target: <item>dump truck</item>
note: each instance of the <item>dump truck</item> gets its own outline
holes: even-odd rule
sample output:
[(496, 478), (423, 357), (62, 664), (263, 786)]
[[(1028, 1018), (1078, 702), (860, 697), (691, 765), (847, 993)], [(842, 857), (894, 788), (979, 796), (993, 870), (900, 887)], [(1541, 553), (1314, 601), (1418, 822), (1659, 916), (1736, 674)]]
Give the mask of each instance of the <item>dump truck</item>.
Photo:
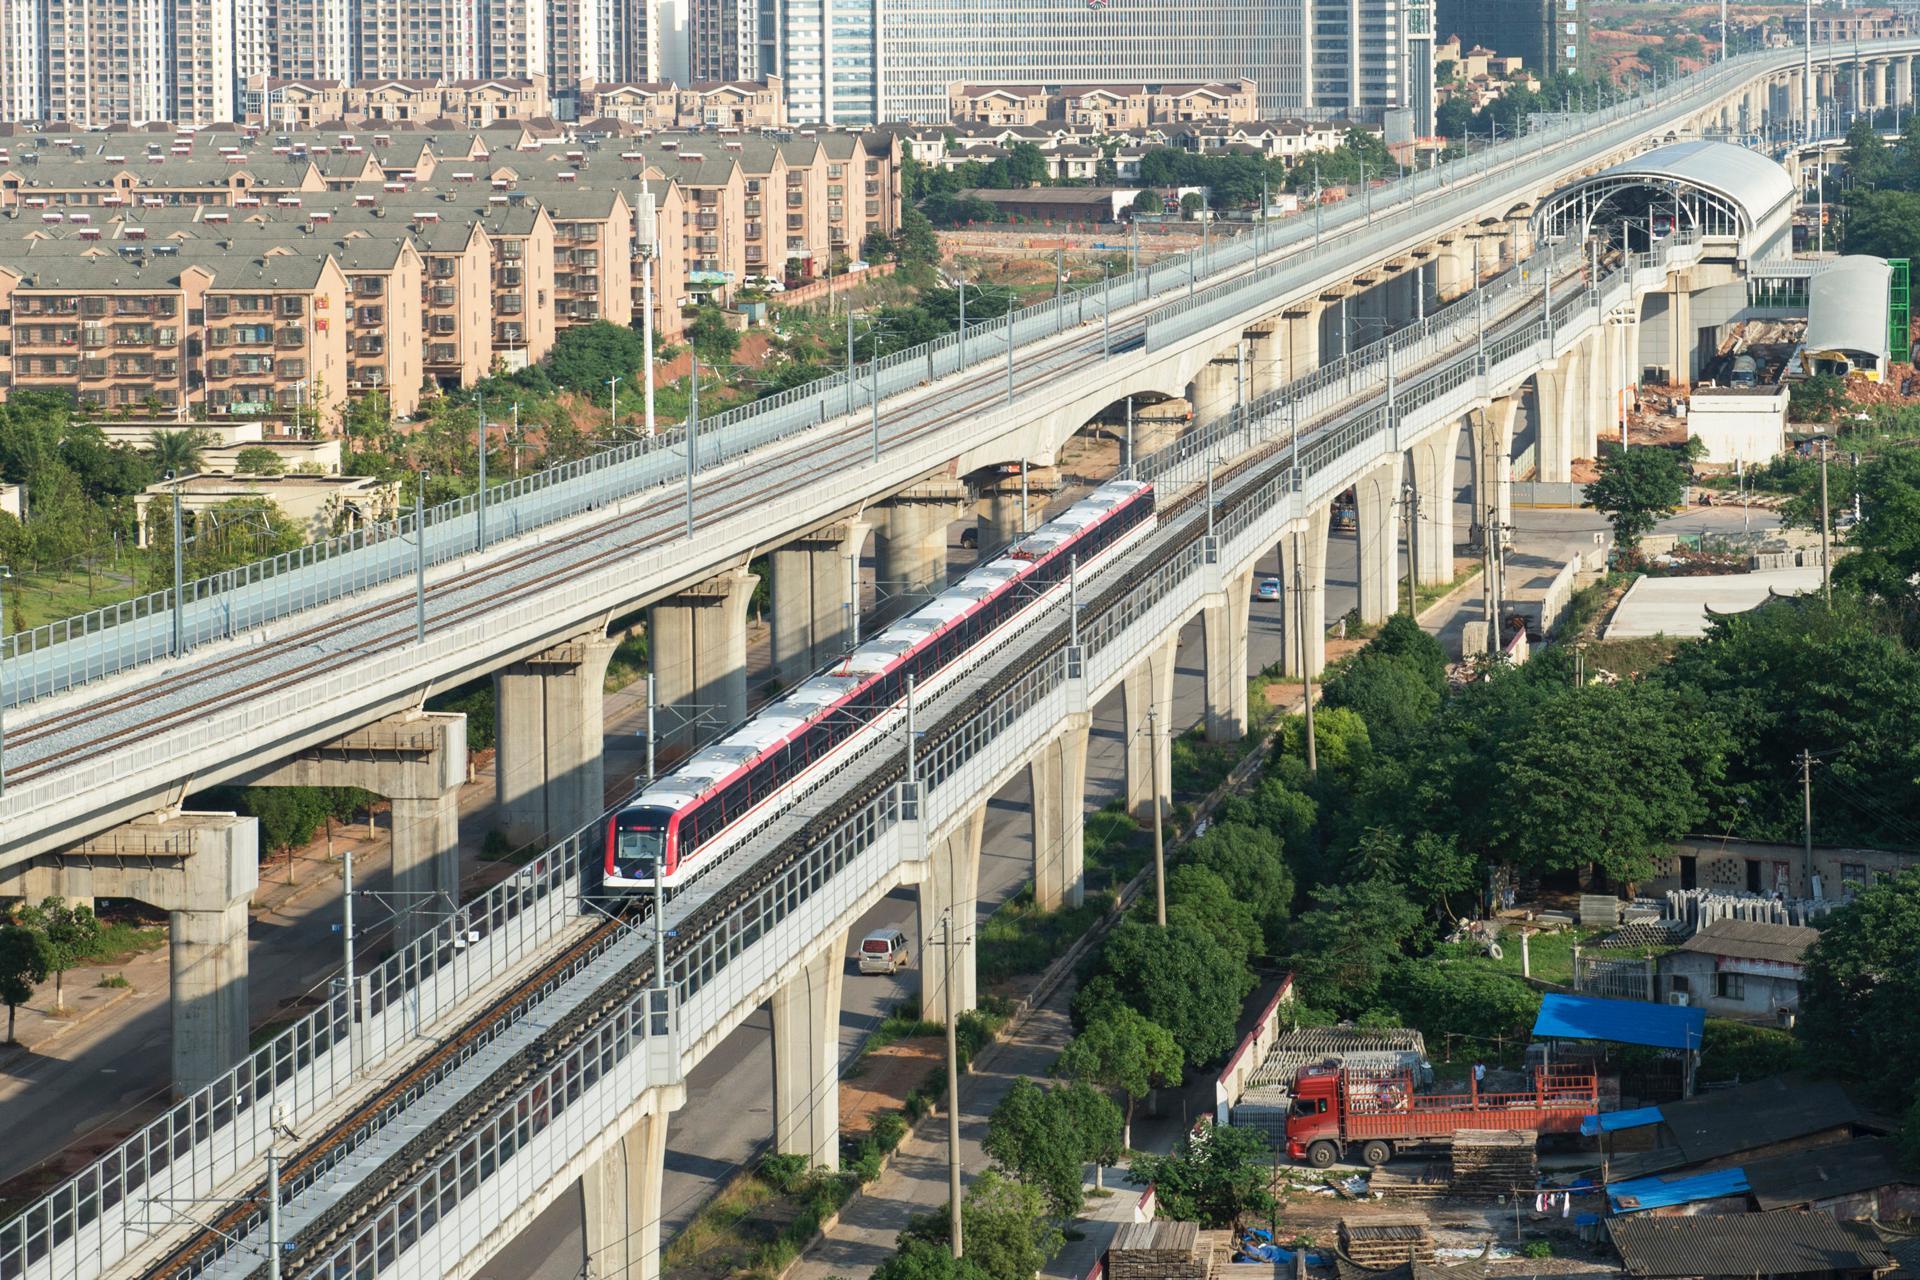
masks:
[(1591, 1071), (1572, 1068), (1537, 1068), (1533, 1073), (1533, 1088), (1518, 1092), (1483, 1092), (1470, 1082), (1466, 1093), (1422, 1092), (1410, 1070), (1373, 1070), (1324, 1064), (1303, 1067), (1295, 1078), (1286, 1129), (1289, 1158), (1323, 1169), (1356, 1150), (1362, 1163), (1378, 1167), (1401, 1151), (1446, 1144), (1462, 1129), (1511, 1129), (1555, 1133), (1578, 1132), (1583, 1117), (1598, 1112), (1597, 1078)]

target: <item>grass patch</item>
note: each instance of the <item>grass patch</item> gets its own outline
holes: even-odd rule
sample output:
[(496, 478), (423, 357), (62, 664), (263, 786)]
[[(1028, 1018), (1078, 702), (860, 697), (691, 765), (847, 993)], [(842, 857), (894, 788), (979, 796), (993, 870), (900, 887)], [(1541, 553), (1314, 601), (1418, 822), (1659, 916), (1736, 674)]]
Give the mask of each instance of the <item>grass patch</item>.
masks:
[(1682, 642), (1678, 637), (1655, 636), (1589, 642), (1585, 654), (1585, 666), (1589, 673), (1604, 669), (1622, 677), (1646, 672), (1670, 661)]
[(626, 635), (617, 646), (609, 662), (604, 682), (605, 692), (619, 692), (645, 676), (648, 666), (648, 643), (644, 630), (637, 630)]
[[(1532, 935), (1529, 945), (1532, 977), (1551, 983), (1570, 986), (1572, 979), (1572, 955), (1575, 944), (1585, 945), (1604, 930), (1577, 927), (1571, 929), (1537, 932)], [(1521, 952), (1518, 933), (1508, 929), (1499, 936), (1503, 957), (1494, 959), (1484, 954), (1480, 946), (1474, 942), (1439, 943), (1432, 952), (1435, 959), (1475, 961), (1498, 972), (1521, 976)]]
[(1080, 906), (1043, 911), (1033, 906), (1031, 885), (1012, 898), (979, 928), (977, 956), (978, 982), (984, 988), (1018, 975), (1041, 972), (1084, 934), (1110, 909), (1110, 899), (1106, 893), (1088, 895)]
[(100, 988), (113, 989), (121, 989), (130, 988), (131, 982), (122, 974), (102, 975), (96, 986)]
[(167, 933), (165, 926), (145, 926), (123, 922), (104, 923), (84, 960), (108, 964), (122, 964), (136, 956), (154, 951), (166, 945)]
[(9, 584), (7, 599), (10, 626), (16, 629), (26, 629), (82, 614), (130, 599), (144, 593), (132, 569), (133, 562), (127, 559), (119, 570), (109, 569), (89, 575), (84, 572), (30, 573), (21, 575)]
[(1204, 795), (1210, 793), (1224, 782), (1233, 768), (1245, 754), (1246, 744), (1242, 741), (1218, 744), (1206, 743), (1202, 729), (1194, 728), (1175, 738), (1171, 745), (1172, 789), (1176, 795)]
[(1100, 891), (1115, 893), (1144, 867), (1150, 855), (1151, 833), (1125, 810), (1124, 801), (1116, 799), (1084, 819), (1083, 834), (1086, 881), (1088, 894)]

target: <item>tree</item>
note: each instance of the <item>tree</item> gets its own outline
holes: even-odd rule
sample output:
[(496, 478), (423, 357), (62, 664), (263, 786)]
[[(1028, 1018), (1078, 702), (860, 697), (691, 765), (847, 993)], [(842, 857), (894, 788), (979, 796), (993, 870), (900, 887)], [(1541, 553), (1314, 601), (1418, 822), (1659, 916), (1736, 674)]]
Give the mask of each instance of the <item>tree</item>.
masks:
[(1881, 185), (1893, 174), (1893, 158), (1881, 136), (1868, 117), (1856, 116), (1847, 133), (1846, 168), (1849, 187), (1855, 190), (1870, 190)]
[(1280, 838), (1264, 828), (1221, 820), (1188, 846), (1188, 857), (1192, 865), (1214, 872), (1225, 884), (1232, 896), (1251, 908), (1253, 922), (1276, 942), (1283, 934), (1295, 890)]
[(1920, 454), (1910, 449), (1888, 450), (1862, 464), (1857, 475), (1862, 517), (1848, 536), (1855, 553), (1837, 561), (1833, 573), (1834, 580), (1901, 609), (1911, 619), (1920, 614), (1920, 586), (1916, 586), (1915, 574), (1920, 572)]
[(1843, 253), (1887, 257), (1898, 257), (1920, 254), (1920, 194), (1882, 190), (1856, 193), (1848, 199), (1841, 245)]
[(1124, 1099), (1122, 1143), (1131, 1148), (1131, 1121), (1138, 1102), (1154, 1089), (1180, 1086), (1185, 1056), (1170, 1032), (1130, 1008), (1118, 1006), (1106, 1009), (1088, 1021), (1079, 1034), (1067, 1043), (1054, 1067), (1057, 1074), (1119, 1093)]
[(1118, 1004), (1133, 1008), (1168, 1030), (1183, 1047), (1190, 1063), (1201, 1064), (1220, 1060), (1235, 1044), (1241, 1002), (1254, 986), (1254, 977), (1243, 962), (1212, 936), (1172, 923), (1165, 929), (1129, 920), (1112, 930), (1101, 950), (1100, 971), (1083, 986), (1074, 1003), (1083, 1023)]
[(1419, 1027), (1429, 1038), (1451, 1034), (1483, 1040), (1524, 1035), (1538, 1012), (1542, 996), (1524, 981), (1474, 962), (1420, 959), (1403, 962), (1394, 972), (1391, 988), (1394, 1005), (1408, 1025)]
[(1424, 630), (1415, 619), (1404, 613), (1396, 613), (1388, 619), (1367, 646), (1365, 653), (1390, 657), (1405, 663), (1438, 693), (1446, 693), (1448, 686), (1448, 654), (1437, 638)]
[(235, 458), (236, 473), (249, 475), (278, 476), (285, 472), (285, 464), (279, 454), (272, 449), (264, 446), (249, 446), (238, 451)]
[(1393, 754), (1423, 728), (1440, 707), (1441, 693), (1424, 679), (1414, 664), (1374, 650), (1371, 644), (1325, 684), (1324, 706), (1352, 708), (1365, 720), (1370, 742)]
[(1465, 97), (1457, 95), (1449, 98), (1438, 106), (1435, 113), (1436, 131), (1443, 137), (1458, 139), (1466, 137), (1473, 123), (1473, 109)]
[[(1267, 952), (1265, 931), (1252, 905), (1237, 896), (1227, 882), (1211, 868), (1184, 862), (1167, 874), (1167, 919), (1218, 939), (1244, 963)], [(1136, 904), (1136, 914), (1143, 922), (1153, 914), (1152, 902), (1144, 896)]]
[(1265, 1135), (1257, 1129), (1210, 1126), (1183, 1137), (1168, 1156), (1138, 1155), (1128, 1170), (1134, 1181), (1155, 1186), (1159, 1212), (1172, 1220), (1195, 1221), (1208, 1228), (1228, 1228), (1248, 1217), (1269, 1214), (1276, 1205), (1268, 1189), (1271, 1160)]
[(915, 1216), (898, 1239), (898, 1252), (874, 1271), (875, 1280), (1031, 1280), (1064, 1242), (1061, 1234), (1048, 1218), (1048, 1205), (1039, 1191), (989, 1168), (978, 1176), (963, 1196), (961, 1217), (966, 1258), (953, 1260), (950, 1249), (950, 1210), (944, 1205), (939, 1213)]
[(1082, 1172), (1087, 1162), (1108, 1163), (1117, 1158), (1122, 1126), (1121, 1113), (1112, 1101), (1082, 1082), (1051, 1090), (1024, 1077), (1016, 1081), (990, 1117), (983, 1148), (996, 1163), (1023, 1183), (1040, 1191), (1056, 1217), (1071, 1218), (1078, 1213), (1084, 1201)]
[(1863, 888), (1845, 907), (1825, 917), (1819, 938), (1806, 950), (1800, 1014), (1795, 1028), (1814, 1066), (1855, 1083), (1886, 1108), (1903, 1111), (1920, 1098), (1915, 1072), (1891, 1066), (1920, 1061), (1920, 877), (1920, 869), (1911, 869), (1892, 879)]
[(1615, 881), (1630, 883), (1646, 878), (1668, 854), (1672, 841), (1694, 829), (1707, 810), (1696, 783), (1718, 779), (1724, 768), (1724, 738), (1717, 726), (1655, 685), (1638, 683), (1557, 688), (1520, 735), (1504, 744), (1485, 799), (1495, 847), (1508, 860), (1544, 871), (1593, 868)]
[(1670, 449), (1654, 447), (1627, 449), (1608, 444), (1601, 449), (1597, 479), (1584, 487), (1585, 501), (1609, 519), (1622, 552), (1632, 552), (1646, 533), (1684, 500), (1687, 483), (1687, 472), (1679, 455)]
[(55, 1011), (64, 1010), (63, 980), (65, 971), (77, 965), (92, 954), (100, 932), (100, 924), (91, 909), (84, 905), (74, 906), (57, 897), (49, 896), (38, 905), (24, 908), (19, 914), (21, 924), (39, 933), (46, 943), (47, 966), (56, 982)]
[(1378, 1006), (1383, 982), (1403, 954), (1404, 945), (1420, 925), (1420, 912), (1393, 882), (1375, 878), (1348, 885), (1332, 885), (1321, 890), (1313, 908), (1296, 920), (1290, 939), (1293, 953), (1291, 963), (1306, 1003), (1352, 1014), (1363, 1013)]
[(605, 394), (608, 380), (615, 377), (629, 378), (642, 366), (645, 354), (643, 337), (633, 329), (605, 321), (596, 321), (585, 325), (570, 326), (558, 332), (546, 364), (522, 373), (534, 373), (561, 388), (592, 397)]
[(199, 471), (208, 439), (205, 432), (190, 427), (176, 430), (160, 429), (151, 432), (148, 455), (156, 471), (163, 475), (170, 472), (175, 476), (184, 476)]
[(907, 207), (902, 209), (898, 228), (893, 242), (895, 255), (903, 263), (917, 262), (937, 263), (941, 256), (938, 237), (929, 219), (916, 208)]
[(1191, 220), (1198, 216), (1205, 207), (1206, 203), (1204, 196), (1197, 192), (1187, 192), (1180, 197), (1180, 211), (1183, 218)]
[(739, 333), (727, 323), (725, 313), (716, 306), (706, 305), (698, 308), (696, 314), (686, 327), (688, 341), (708, 365), (720, 365), (730, 360), (741, 342)]
[(1159, 192), (1149, 189), (1138, 191), (1130, 204), (1131, 209), (1138, 214), (1158, 215), (1164, 212), (1164, 202)]
[(1288, 855), (1303, 851), (1312, 845), (1318, 818), (1318, 808), (1314, 798), (1277, 777), (1269, 777), (1250, 793), (1238, 794), (1230, 798), (1221, 810), (1221, 820), (1257, 826), (1277, 836)]
[(7, 1043), (15, 1043), (15, 1010), (31, 998), (36, 984), (45, 981), (50, 971), (51, 958), (47, 941), (37, 930), (15, 923), (0, 924), (0, 1001), (6, 1004), (8, 1011)]

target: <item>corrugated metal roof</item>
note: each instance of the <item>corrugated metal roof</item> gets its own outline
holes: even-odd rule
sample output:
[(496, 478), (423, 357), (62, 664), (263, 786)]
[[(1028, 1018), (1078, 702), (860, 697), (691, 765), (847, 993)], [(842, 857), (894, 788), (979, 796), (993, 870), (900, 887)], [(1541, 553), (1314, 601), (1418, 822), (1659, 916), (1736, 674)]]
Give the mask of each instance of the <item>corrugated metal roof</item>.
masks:
[(1703, 1038), (1705, 1015), (1702, 1009), (1650, 1004), (1645, 1002), (1550, 993), (1545, 996), (1531, 1034), (1537, 1037), (1604, 1041), (1674, 1049), (1698, 1049)]
[(1824, 1132), (1857, 1126), (1862, 1118), (1843, 1090), (1836, 1084), (1789, 1075), (1770, 1078), (1690, 1100), (1662, 1105), (1663, 1135), (1673, 1143), (1658, 1150), (1621, 1156), (1610, 1162), (1617, 1176), (1635, 1176), (1696, 1164)]
[(1643, 1107), (1635, 1109), (1603, 1113), (1583, 1118), (1580, 1132), (1585, 1136), (1594, 1136), (1598, 1134), (1658, 1124), (1663, 1120), (1659, 1107)]
[(1777, 963), (1800, 964), (1807, 947), (1820, 937), (1819, 930), (1807, 927), (1730, 919), (1722, 919), (1711, 922), (1680, 946), (1680, 950), (1733, 958), (1772, 961)]
[(1827, 1214), (1783, 1212), (1693, 1216), (1651, 1216), (1642, 1214), (1608, 1219), (1608, 1230), (1630, 1277), (1675, 1277), (1825, 1274), (1847, 1270), (1873, 1270), (1892, 1265), (1888, 1253), (1866, 1231), (1853, 1231)]
[(1612, 1209), (1617, 1213), (1630, 1213), (1692, 1203), (1699, 1201), (1743, 1194), (1750, 1189), (1745, 1172), (1739, 1167), (1696, 1174), (1655, 1176), (1610, 1183), (1607, 1190)]
[(1833, 261), (1828, 269), (1812, 277), (1809, 283), (1808, 317), (1804, 341), (1809, 352), (1831, 351), (1872, 354), (1883, 367), (1888, 357), (1887, 310), (1891, 268), (1884, 259), (1852, 254)]
[(1891, 1140), (1884, 1138), (1871, 1138), (1788, 1153), (1743, 1165), (1756, 1203), (1763, 1210), (1788, 1208), (1891, 1185), (1920, 1183), (1920, 1176), (1905, 1174), (1897, 1165)]

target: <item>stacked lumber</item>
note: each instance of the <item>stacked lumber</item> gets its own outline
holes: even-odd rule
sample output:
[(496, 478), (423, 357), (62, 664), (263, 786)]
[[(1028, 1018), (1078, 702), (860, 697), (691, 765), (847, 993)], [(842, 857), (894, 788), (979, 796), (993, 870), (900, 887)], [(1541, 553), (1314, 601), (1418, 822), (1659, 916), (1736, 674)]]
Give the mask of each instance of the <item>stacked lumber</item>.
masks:
[(1537, 1133), (1532, 1130), (1468, 1130), (1455, 1131), (1451, 1147), (1451, 1180), (1454, 1193), (1462, 1195), (1505, 1195), (1517, 1189), (1534, 1187), (1537, 1181)]
[(1448, 1168), (1443, 1162), (1429, 1161), (1409, 1173), (1386, 1165), (1375, 1169), (1368, 1174), (1369, 1192), (1387, 1197), (1406, 1199), (1435, 1199), (1451, 1194), (1451, 1182)]
[(1107, 1273), (1111, 1280), (1207, 1280), (1211, 1269), (1212, 1248), (1202, 1240), (1197, 1223), (1155, 1220), (1147, 1222), (1123, 1224), (1115, 1234), (1109, 1248)]
[(1436, 1260), (1435, 1243), (1424, 1222), (1412, 1219), (1364, 1221), (1343, 1220), (1340, 1227), (1341, 1251), (1352, 1262), (1363, 1267), (1382, 1269), (1410, 1262), (1432, 1263)]

